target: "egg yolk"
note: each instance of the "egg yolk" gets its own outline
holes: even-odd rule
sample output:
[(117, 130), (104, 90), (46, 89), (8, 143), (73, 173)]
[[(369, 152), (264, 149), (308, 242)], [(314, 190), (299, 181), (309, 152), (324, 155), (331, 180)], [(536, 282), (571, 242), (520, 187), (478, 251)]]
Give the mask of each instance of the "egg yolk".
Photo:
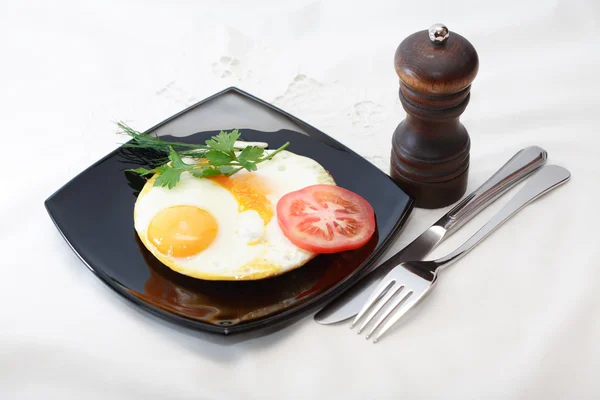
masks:
[(266, 196), (268, 192), (268, 188), (257, 175), (247, 174), (245, 175), (228, 177), (222, 175), (210, 178), (231, 193), (236, 200), (239, 206), (239, 211), (255, 210), (263, 220), (266, 226), (273, 216), (273, 206)]
[(207, 211), (193, 206), (185, 205), (180, 205), (167, 208), (160, 211), (151, 221), (148, 230), (148, 238), (151, 242), (162, 254), (176, 257), (188, 257), (199, 253), (207, 248), (214, 240), (218, 231), (218, 224), (214, 217)]

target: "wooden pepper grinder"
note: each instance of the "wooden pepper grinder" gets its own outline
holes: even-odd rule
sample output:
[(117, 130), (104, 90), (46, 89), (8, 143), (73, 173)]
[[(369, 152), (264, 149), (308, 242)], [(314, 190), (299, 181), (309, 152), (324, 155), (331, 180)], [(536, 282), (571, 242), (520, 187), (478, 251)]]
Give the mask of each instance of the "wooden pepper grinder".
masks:
[(408, 194), (415, 198), (415, 206), (423, 208), (440, 208), (458, 201), (466, 191), (469, 164), (470, 139), (467, 131), (459, 120), (469, 101), (471, 84), (478, 72), (478, 55), (471, 43), (457, 33), (450, 33), (443, 24), (435, 24), (430, 29), (417, 32), (404, 39), (396, 50), (394, 62), (396, 71), (400, 79), (399, 97), (408, 116), (398, 126), (393, 134), (391, 160), (391, 176)]

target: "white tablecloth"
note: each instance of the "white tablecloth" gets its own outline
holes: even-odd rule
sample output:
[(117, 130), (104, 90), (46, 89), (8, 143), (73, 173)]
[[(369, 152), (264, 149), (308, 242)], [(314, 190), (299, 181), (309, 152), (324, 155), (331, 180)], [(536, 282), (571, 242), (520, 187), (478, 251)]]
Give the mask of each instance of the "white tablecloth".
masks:
[[(600, 399), (600, 255), (598, 236), (600, 88), (600, 4), (595, 1), (367, 1), (358, 5), (348, 1), (96, 1), (3, 1), (0, 7), (0, 133), (3, 155), (0, 205), (0, 299), (0, 399), (304, 399), (309, 398)], [(201, 99), (233, 84), (273, 103), (330, 134), (387, 171), (391, 132), (405, 115), (398, 99), (398, 81), (392, 62), (395, 49), (405, 36), (441, 21), (470, 40), (480, 55), (480, 70), (472, 88), (472, 100), (462, 119), (472, 138), (469, 190), (476, 188), (520, 148), (537, 143), (549, 152), (549, 162), (567, 167), (572, 173), (572, 181), (528, 207), (459, 263), (443, 273), (435, 291), (412, 317), (375, 346), (349, 330), (348, 325), (320, 326), (310, 317), (271, 335), (238, 341), (181, 330), (135, 309), (100, 282), (73, 254), (47, 216), (42, 202), (60, 186), (118, 145), (113, 122), (122, 119), (143, 130)], [(403, 247), (447, 210), (415, 210), (393, 250)], [(483, 224), (507, 198), (501, 200), (441, 246), (432, 256), (449, 252)]]

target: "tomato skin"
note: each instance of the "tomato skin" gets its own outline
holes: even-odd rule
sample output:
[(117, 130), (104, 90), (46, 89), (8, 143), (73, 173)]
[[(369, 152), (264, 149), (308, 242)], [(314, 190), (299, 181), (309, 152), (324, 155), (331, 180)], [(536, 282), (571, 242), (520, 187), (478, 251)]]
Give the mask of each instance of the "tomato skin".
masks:
[(297, 191), (288, 193), (280, 199), (277, 205), (277, 216), (279, 225), (285, 235), (292, 243), (298, 247), (311, 252), (321, 254), (330, 254), (359, 248), (365, 245), (372, 237), (376, 228), (375, 215), (372, 207), (364, 198), (349, 190), (333, 185), (312, 185)]

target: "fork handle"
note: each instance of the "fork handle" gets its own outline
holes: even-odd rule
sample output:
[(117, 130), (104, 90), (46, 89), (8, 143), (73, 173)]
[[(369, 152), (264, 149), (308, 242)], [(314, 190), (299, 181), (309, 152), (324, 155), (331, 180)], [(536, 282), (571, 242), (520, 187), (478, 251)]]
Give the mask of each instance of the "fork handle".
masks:
[(567, 181), (570, 177), (570, 172), (561, 166), (551, 165), (543, 168), (533, 176), (517, 194), (489, 221), (460, 247), (446, 256), (434, 261), (435, 270), (430, 272), (436, 272), (463, 257), (484, 239), (510, 218), (527, 205), (551, 190)]
[(457, 230), (482, 210), (519, 182), (537, 169), (545, 164), (547, 159), (547, 152), (543, 149), (537, 146), (530, 146), (519, 151), (491, 177), (476, 190), (470, 194), (461, 201), (435, 224), (441, 226), (446, 230), (446, 237)]

